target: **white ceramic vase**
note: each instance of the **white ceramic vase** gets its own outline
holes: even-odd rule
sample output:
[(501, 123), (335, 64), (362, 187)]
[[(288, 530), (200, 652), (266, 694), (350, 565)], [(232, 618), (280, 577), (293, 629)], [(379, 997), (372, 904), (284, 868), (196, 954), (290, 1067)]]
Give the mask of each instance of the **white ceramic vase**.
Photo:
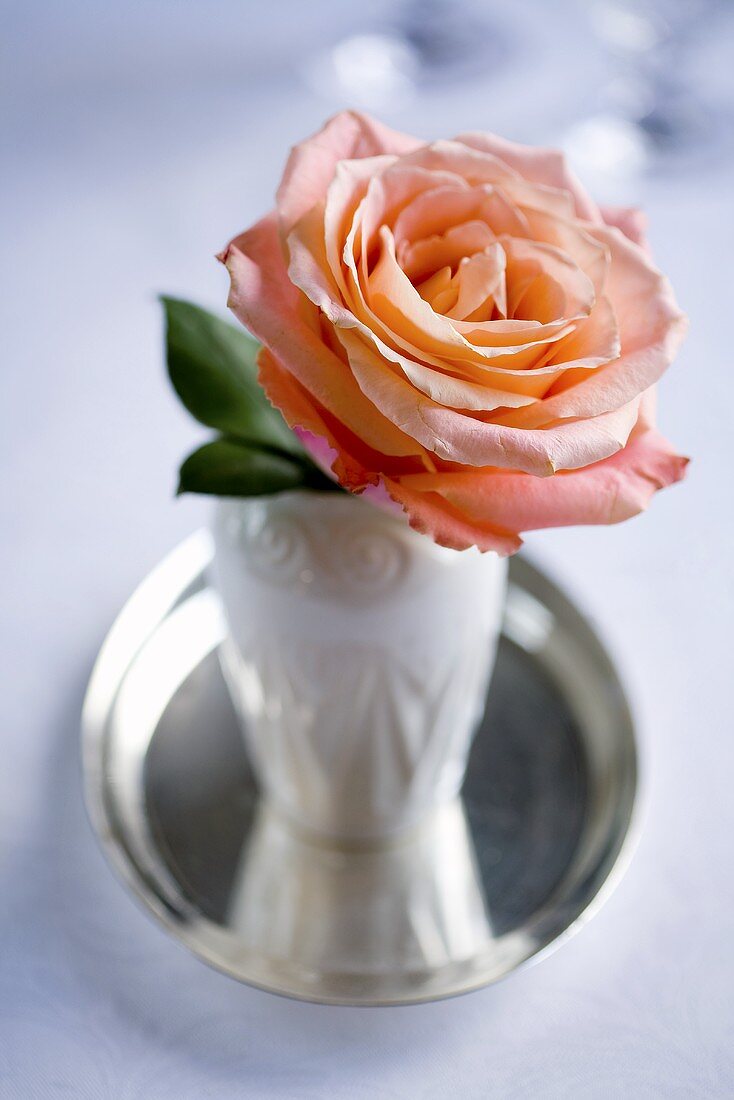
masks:
[(358, 840), (388, 837), (416, 824), (433, 809), (456, 796), (462, 783), (471, 741), (483, 709), (501, 624), (507, 563), (495, 555), (447, 550), (411, 530), (407, 524), (357, 497), (331, 492), (295, 492), (242, 500), (219, 500), (213, 524), (216, 551), (213, 568), (230, 633), (221, 651), (223, 669), (245, 733), (250, 758), (266, 797), (295, 823), (317, 833)]

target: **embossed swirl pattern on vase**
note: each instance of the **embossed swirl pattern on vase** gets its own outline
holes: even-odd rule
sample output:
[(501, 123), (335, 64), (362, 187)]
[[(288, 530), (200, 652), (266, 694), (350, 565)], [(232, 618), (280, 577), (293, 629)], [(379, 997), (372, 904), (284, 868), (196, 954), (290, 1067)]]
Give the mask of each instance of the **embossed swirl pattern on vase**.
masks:
[(359, 526), (335, 527), (330, 542), (330, 556), (333, 576), (341, 589), (342, 584), (358, 586), (366, 595), (394, 588), (405, 576), (409, 567), (409, 554), (405, 544), (396, 533), (377, 529), (369, 522)]
[(355, 603), (389, 593), (405, 579), (411, 567), (411, 555), (402, 530), (376, 524), (371, 517), (363, 523), (326, 522), (320, 525), (302, 523), (291, 516), (266, 514), (253, 510), (237, 521), (237, 539), (252, 570), (259, 578), (278, 586), (289, 585), (317, 595), (329, 594)]
[(255, 575), (278, 584), (296, 584), (309, 567), (311, 557), (308, 535), (302, 524), (294, 517), (286, 515), (269, 515), (253, 509), (234, 521), (232, 531), (243, 550), (249, 565)]

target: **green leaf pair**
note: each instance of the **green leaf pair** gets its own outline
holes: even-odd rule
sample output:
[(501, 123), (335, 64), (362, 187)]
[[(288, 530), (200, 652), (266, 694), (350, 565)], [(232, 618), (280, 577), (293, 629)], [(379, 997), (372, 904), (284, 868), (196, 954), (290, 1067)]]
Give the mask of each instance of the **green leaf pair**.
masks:
[(166, 320), (166, 349), (169, 377), (183, 405), (201, 423), (221, 434), (192, 453), (180, 467), (178, 493), (194, 492), (222, 496), (254, 496), (296, 489), (341, 490), (316, 466), (278, 411), (270, 405), (257, 379), (256, 357), (260, 346), (243, 331), (190, 302), (162, 296)]

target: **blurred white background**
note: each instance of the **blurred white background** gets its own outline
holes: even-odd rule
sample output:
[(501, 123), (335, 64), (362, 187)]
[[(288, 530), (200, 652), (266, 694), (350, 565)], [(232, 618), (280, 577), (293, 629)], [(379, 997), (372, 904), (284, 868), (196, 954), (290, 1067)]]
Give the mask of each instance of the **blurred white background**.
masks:
[[(368, 3), (228, 0), (7, 2), (2, 5), (2, 333), (0, 456), (4, 752), (0, 772), (0, 1088), (1, 1097), (350, 1097), (725, 1097), (734, 1091), (731, 940), (732, 730), (730, 698), (732, 590), (731, 371), (734, 8), (701, 0), (650, 3), (418, 2)], [(339, 1010), (290, 1003), (234, 984), (187, 956), (139, 911), (104, 865), (84, 818), (78, 773), (78, 718), (84, 687), (98, 644), (127, 594), (168, 548), (207, 517), (202, 500), (172, 498), (178, 461), (202, 433), (178, 407), (165, 382), (158, 292), (175, 293), (224, 311), (228, 279), (212, 255), (269, 207), (288, 148), (344, 105), (370, 108), (392, 125), (430, 138), (481, 127), (520, 140), (563, 144), (597, 198), (645, 206), (655, 255), (692, 320), (685, 349), (660, 389), (660, 421), (665, 434), (694, 459), (687, 482), (656, 497), (648, 515), (617, 528), (550, 531), (527, 537), (527, 552), (576, 597), (610, 646), (630, 692), (643, 741), (646, 828), (632, 868), (611, 901), (584, 932), (541, 966), (459, 1001), (407, 1009)]]

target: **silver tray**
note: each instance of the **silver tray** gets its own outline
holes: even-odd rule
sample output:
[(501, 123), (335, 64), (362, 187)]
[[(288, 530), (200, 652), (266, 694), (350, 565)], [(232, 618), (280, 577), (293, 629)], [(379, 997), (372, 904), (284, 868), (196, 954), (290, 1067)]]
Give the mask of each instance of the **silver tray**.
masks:
[(270, 991), (316, 1002), (363, 1005), (414, 1003), (459, 994), (491, 983), (556, 946), (591, 914), (619, 878), (628, 857), (637, 781), (635, 737), (629, 709), (612, 664), (589, 625), (551, 581), (521, 558), (513, 558), (503, 634), (484, 721), (474, 744), (461, 800), (443, 807), (421, 828), (393, 843), (359, 848), (332, 846), (298, 834), (260, 800), (218, 664), (217, 649), (225, 631), (218, 598), (206, 581), (212, 546), (207, 532), (196, 532), (161, 562), (127, 602), (101, 649), (89, 686), (83, 714), (83, 756), (88, 810), (105, 852), (122, 879), (170, 933), (206, 962), (240, 980)]

